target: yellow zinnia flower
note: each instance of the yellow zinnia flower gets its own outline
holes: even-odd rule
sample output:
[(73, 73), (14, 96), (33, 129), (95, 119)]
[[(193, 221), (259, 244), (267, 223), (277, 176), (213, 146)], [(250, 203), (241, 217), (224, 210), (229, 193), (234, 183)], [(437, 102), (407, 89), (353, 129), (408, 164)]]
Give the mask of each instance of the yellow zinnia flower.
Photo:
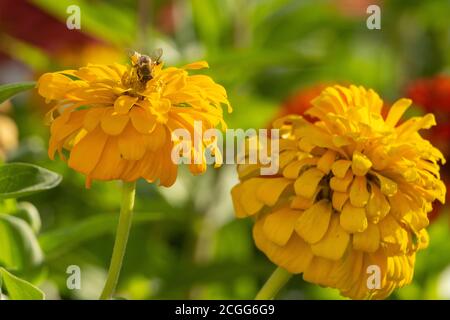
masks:
[[(432, 208), (432, 202), (436, 199), (444, 203), (446, 189), (440, 178), (438, 162), (444, 163), (443, 155), (417, 132), (421, 129), (427, 129), (435, 124), (434, 116), (429, 114), (399, 123), (401, 117), (412, 101), (402, 98), (392, 105), (385, 120), (380, 114), (383, 102), (374, 91), (354, 86), (347, 87), (335, 86), (326, 88), (319, 96), (312, 101), (312, 106), (306, 113), (320, 120), (312, 124), (299, 116), (289, 116), (275, 121), (274, 127), (280, 129), (279, 172), (274, 176), (260, 176), (258, 165), (239, 165), (238, 170), (241, 182), (232, 189), (232, 196), (237, 217), (255, 216), (256, 221), (252, 232), (256, 245), (275, 264), (294, 274), (303, 273), (304, 280), (324, 286), (336, 288), (345, 296), (356, 299), (385, 298), (395, 289), (412, 282), (416, 252), (428, 245), (428, 236), (425, 228), (428, 224), (427, 214)], [(372, 271), (378, 268), (380, 272), (379, 286), (371, 282)]]
[[(68, 166), (87, 176), (87, 187), (92, 180), (109, 180), (120, 179), (128, 182), (143, 178), (151, 182), (158, 180), (162, 186), (170, 186), (175, 182), (178, 166), (171, 161), (171, 153), (173, 145), (170, 134), (177, 129), (187, 129), (193, 137), (195, 120), (202, 121), (203, 129), (215, 128), (220, 123), (224, 129), (222, 105), (226, 105), (231, 112), (225, 89), (206, 75), (189, 75), (187, 70), (205, 68), (209, 65), (205, 62), (196, 62), (180, 68), (170, 67), (164, 69), (162, 63), (155, 63), (144, 77), (137, 71), (137, 60), (132, 60), (133, 66), (116, 64), (108, 65), (90, 64), (77, 70), (68, 70), (43, 74), (38, 81), (38, 93), (46, 98), (47, 102), (55, 100), (56, 104), (47, 115), (51, 125), (51, 135), (48, 153), (53, 160), (56, 150), (64, 160), (63, 148), (69, 150)], [(191, 164), (189, 169), (194, 173), (203, 173), (206, 169), (206, 162)]]

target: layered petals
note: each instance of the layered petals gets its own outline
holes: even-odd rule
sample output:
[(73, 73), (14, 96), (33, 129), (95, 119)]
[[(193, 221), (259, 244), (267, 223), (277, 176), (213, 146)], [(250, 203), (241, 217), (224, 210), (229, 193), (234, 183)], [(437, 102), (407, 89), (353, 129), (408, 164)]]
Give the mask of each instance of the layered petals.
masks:
[[(411, 282), (413, 275), (416, 252), (427, 247), (428, 235), (425, 229), (428, 224), (427, 214), (432, 208), (433, 200), (445, 201), (446, 189), (440, 178), (439, 164), (446, 162), (441, 153), (420, 135), (420, 130), (428, 128), (435, 123), (432, 114), (403, 121), (401, 119), (411, 102), (407, 99), (401, 99), (393, 104), (386, 117), (381, 114), (383, 102), (374, 91), (354, 86), (333, 86), (326, 89), (312, 101), (312, 106), (306, 113), (316, 120), (311, 122), (299, 116), (288, 116), (274, 121), (274, 128), (280, 129), (280, 167), (275, 177), (258, 175), (258, 169), (263, 165), (238, 165), (240, 182), (231, 191), (237, 217), (252, 216), (256, 219), (253, 234), (256, 245), (271, 261), (292, 273), (302, 273), (304, 280), (324, 286), (336, 288), (345, 296), (356, 299), (385, 299), (394, 290)], [(372, 287), (369, 276), (379, 271), (377, 281)]]
[[(222, 106), (231, 111), (225, 89), (207, 76), (199, 75), (189, 75), (187, 70), (209, 67), (206, 62), (196, 62), (181, 68), (164, 68), (160, 65), (151, 67), (151, 76), (147, 81), (138, 78), (135, 66), (111, 65), (89, 65), (76, 70), (69, 70), (41, 75), (38, 84), (38, 93), (48, 101), (54, 103), (46, 118), (51, 123), (51, 134), (49, 146), (49, 155), (52, 159), (57, 151), (65, 160), (64, 148), (69, 153), (68, 162), (70, 167), (86, 176), (88, 187), (92, 180), (116, 180), (133, 181), (140, 178), (153, 182), (157, 181), (166, 186), (173, 184), (176, 178), (177, 166), (171, 158), (172, 149), (178, 142), (172, 140), (172, 133), (178, 129), (184, 129), (192, 135), (194, 131), (194, 121), (201, 121), (203, 129), (214, 128), (219, 125), (226, 128), (223, 118)], [(191, 171), (196, 174), (206, 171), (206, 157), (200, 157), (201, 163), (190, 166)], [(208, 147), (208, 142), (201, 137), (201, 150), (196, 150), (197, 154)], [(194, 138), (189, 144), (193, 148)], [(217, 154), (216, 159), (222, 156)]]

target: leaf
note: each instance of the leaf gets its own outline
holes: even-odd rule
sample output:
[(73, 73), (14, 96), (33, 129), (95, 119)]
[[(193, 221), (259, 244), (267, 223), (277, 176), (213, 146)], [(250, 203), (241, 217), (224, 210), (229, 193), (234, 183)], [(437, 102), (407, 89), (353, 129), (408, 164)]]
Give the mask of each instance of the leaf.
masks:
[(9, 299), (14, 300), (45, 300), (45, 294), (39, 289), (30, 283), (13, 275), (3, 268), (0, 268), (0, 284), (3, 283), (3, 287), (6, 288)]
[[(68, 251), (86, 241), (96, 238), (105, 234), (112, 233), (116, 231), (118, 220), (118, 214), (100, 214), (73, 225), (53, 231), (46, 232), (39, 236), (39, 242), (48, 259)], [(135, 225), (153, 221), (159, 221), (165, 216), (157, 213), (138, 213), (133, 218), (133, 222)]]
[(62, 178), (60, 175), (43, 168), (34, 165), (22, 163), (11, 163), (0, 166), (0, 199), (13, 198), (21, 197), (53, 188), (57, 186), (61, 182)]
[(40, 265), (43, 261), (43, 254), (36, 237), (30, 226), (26, 222), (19, 218), (10, 215), (0, 214), (0, 265), (9, 269), (22, 270), (28, 270)]
[(25, 91), (35, 87), (36, 83), (34, 82), (22, 82), (20, 83), (16, 83), (1, 85), (0, 88), (0, 103), (1, 103), (12, 97), (17, 94), (23, 91)]

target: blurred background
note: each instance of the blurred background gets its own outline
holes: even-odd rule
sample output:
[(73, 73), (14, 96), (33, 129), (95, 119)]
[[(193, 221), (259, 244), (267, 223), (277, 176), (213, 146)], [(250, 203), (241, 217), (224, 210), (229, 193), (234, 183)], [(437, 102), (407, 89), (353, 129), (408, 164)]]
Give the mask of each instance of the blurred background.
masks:
[[(205, 58), (211, 66), (206, 72), (227, 89), (234, 113), (224, 116), (230, 128), (265, 128), (279, 114), (302, 113), (311, 99), (328, 83), (357, 84), (375, 89), (385, 100), (386, 106), (404, 95), (413, 98), (415, 104), (409, 115), (432, 111), (437, 114), (438, 126), (427, 135), (448, 155), (450, 108), (450, 1), (312, 0), (108, 0), (60, 1), (42, 0), (0, 0), (0, 84), (37, 79), (44, 72), (76, 68), (89, 63), (127, 62), (125, 48), (131, 48), (146, 54), (159, 47), (163, 48), (165, 65), (180, 65)], [(252, 299), (275, 267), (255, 248), (251, 235), (252, 221), (234, 219), (229, 191), (237, 181), (234, 166), (224, 165), (220, 170), (208, 170), (204, 176), (194, 177), (181, 168), (176, 184), (167, 190), (139, 181), (135, 219), (117, 295), (127, 299)], [(97, 299), (105, 279), (113, 244), (118, 212), (120, 183), (94, 183), (90, 190), (84, 189), (84, 178), (66, 167), (62, 160), (50, 161), (47, 156), (48, 130), (42, 120), (49, 107), (34, 91), (19, 96), (0, 105), (0, 161), (17, 161), (37, 164), (61, 174), (65, 178), (58, 188), (24, 199), (34, 204), (41, 217), (42, 227), (37, 240), (46, 258), (31, 278), (46, 292), (48, 299)], [(447, 206), (435, 208), (430, 217), (430, 248), (418, 253), (414, 283), (392, 294), (391, 299), (450, 299), (450, 217)], [(279, 299), (340, 299), (337, 291), (307, 284), (297, 275), (280, 294)], [(68, 290), (66, 284), (68, 265), (80, 265), (82, 274), (82, 290)], [(368, 30), (366, 9), (371, 3), (381, 7), (381, 30)], [(67, 7), (74, 4), (81, 9), (81, 30), (66, 28)], [(443, 177), (447, 179), (449, 168), (444, 167)]]

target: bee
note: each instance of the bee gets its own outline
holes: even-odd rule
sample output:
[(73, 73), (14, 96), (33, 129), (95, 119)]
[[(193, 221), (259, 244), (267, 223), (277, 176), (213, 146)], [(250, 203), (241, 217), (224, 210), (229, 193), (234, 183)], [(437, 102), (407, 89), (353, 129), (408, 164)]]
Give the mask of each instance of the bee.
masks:
[(160, 48), (154, 51), (150, 56), (139, 53), (133, 50), (128, 50), (128, 55), (131, 61), (132, 67), (132, 73), (136, 75), (139, 81), (144, 84), (153, 78), (152, 72), (154, 67), (161, 64), (161, 58), (164, 51)]

